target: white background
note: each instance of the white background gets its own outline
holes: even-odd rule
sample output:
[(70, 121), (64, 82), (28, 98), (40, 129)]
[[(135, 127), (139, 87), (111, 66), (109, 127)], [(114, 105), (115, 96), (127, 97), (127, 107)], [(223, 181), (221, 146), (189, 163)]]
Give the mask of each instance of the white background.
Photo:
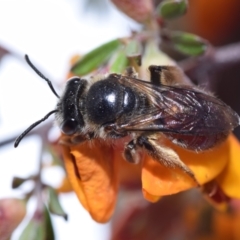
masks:
[[(103, 43), (114, 38), (129, 35), (130, 31), (139, 27), (117, 11), (111, 4), (106, 13), (98, 14), (83, 8), (81, 0), (37, 0), (33, 1), (21, 0), (0, 0), (0, 44), (17, 53), (20, 58), (15, 58), (11, 56), (5, 57), (0, 64), (0, 141), (19, 134), (32, 123), (41, 118), (54, 108), (57, 99), (50, 91), (47, 84), (34, 73), (24, 61), (23, 57), (26, 52), (36, 66), (48, 77), (56, 83), (60, 83), (65, 78), (68, 68), (68, 63), (71, 57), (76, 54), (82, 54)], [(36, 172), (40, 153), (38, 137), (28, 137), (23, 140), (17, 149), (13, 148), (13, 143), (0, 148), (0, 198), (9, 197), (20, 197), (22, 190), (11, 190), (11, 180), (13, 176), (25, 177)], [(61, 197), (62, 204), (69, 216), (69, 221), (65, 222), (61, 217), (52, 217), (57, 240), (75, 239), (104, 240), (109, 237), (109, 224), (104, 225), (93, 222), (87, 212), (82, 207), (73, 193)], [(43, 178), (56, 185), (60, 182), (62, 173), (56, 170), (44, 173)], [(17, 239), (27, 221), (26, 219), (17, 230), (12, 239)], [(30, 202), (28, 219), (34, 208), (34, 201)], [(31, 186), (26, 184), (25, 189)]]

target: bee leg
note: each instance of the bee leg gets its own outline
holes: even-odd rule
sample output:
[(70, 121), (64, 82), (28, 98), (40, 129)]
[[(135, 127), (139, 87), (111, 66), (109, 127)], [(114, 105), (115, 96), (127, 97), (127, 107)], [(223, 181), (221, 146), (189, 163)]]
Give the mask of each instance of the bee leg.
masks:
[(162, 66), (152, 65), (148, 67), (150, 74), (150, 80), (154, 85), (158, 85), (159, 86), (163, 84), (166, 85), (184, 84), (188, 83), (187, 84), (193, 85), (192, 84), (189, 80), (184, 74), (183, 72), (179, 67), (175, 66)]
[(138, 145), (136, 143), (136, 139), (134, 139), (130, 141), (125, 147), (123, 154), (124, 159), (130, 163), (136, 164), (140, 162), (141, 158), (141, 155), (137, 148), (138, 148)]
[(62, 136), (61, 139), (61, 144), (70, 145), (84, 143), (82, 142), (88, 141), (94, 138), (94, 133), (91, 132), (86, 135), (77, 135), (72, 137), (66, 136)]
[(156, 138), (150, 136), (146, 136), (142, 135), (137, 138), (137, 144), (139, 147), (143, 147), (147, 152), (150, 155), (160, 163), (165, 166), (169, 168), (178, 168), (180, 169), (189, 176), (199, 185), (195, 177), (193, 172), (182, 162), (176, 152), (169, 148), (165, 146), (160, 145)]
[(149, 69), (150, 75), (150, 81), (155, 85), (160, 85), (162, 84), (163, 70), (165, 70), (168, 68), (164, 66), (150, 65), (148, 69)]
[(87, 140), (86, 136), (84, 136), (78, 135), (80, 136), (75, 136), (71, 138), (71, 143), (73, 144), (77, 144), (85, 142)]
[(128, 67), (127, 67), (124, 74), (126, 76), (136, 78), (138, 77), (138, 73), (135, 71), (134, 67), (130, 67), (132, 66)]

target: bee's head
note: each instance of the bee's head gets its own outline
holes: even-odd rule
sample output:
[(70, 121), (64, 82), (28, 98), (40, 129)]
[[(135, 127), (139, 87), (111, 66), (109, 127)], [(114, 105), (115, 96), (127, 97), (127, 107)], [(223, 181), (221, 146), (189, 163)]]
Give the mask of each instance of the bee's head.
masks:
[(55, 113), (61, 129), (64, 134), (68, 135), (72, 135), (80, 128), (84, 125), (83, 119), (79, 110), (78, 98), (80, 97), (85, 87), (86, 81), (79, 78), (75, 77), (69, 80), (66, 87), (65, 92), (61, 98), (59, 96), (56, 92), (52, 85), (51, 81), (42, 74), (32, 63), (27, 55), (25, 55), (25, 58), (30, 67), (43, 79), (47, 82), (50, 88), (56, 97), (60, 99), (56, 108), (56, 109), (51, 111), (45, 116), (31, 125), (15, 140), (14, 147), (18, 146), (20, 142), (31, 130), (44, 121), (51, 115)]
[(84, 91), (87, 81), (78, 77), (74, 77), (70, 79), (69, 79), (66, 85), (64, 94), (62, 96), (59, 101), (57, 105), (56, 119), (59, 125), (62, 132), (67, 135), (72, 135), (82, 128), (83, 128), (84, 124), (83, 116), (82, 116), (80, 108), (80, 101), (79, 101)]

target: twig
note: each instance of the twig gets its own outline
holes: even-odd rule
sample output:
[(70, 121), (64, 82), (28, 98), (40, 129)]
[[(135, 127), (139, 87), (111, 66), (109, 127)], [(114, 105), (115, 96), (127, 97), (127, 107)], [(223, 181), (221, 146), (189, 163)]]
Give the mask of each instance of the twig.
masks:
[[(41, 137), (43, 141), (47, 141), (48, 139), (47, 140), (48, 133), (51, 128), (53, 124), (53, 121), (49, 121), (49, 122), (44, 123), (40, 126), (28, 133), (25, 137), (28, 137), (33, 135), (37, 135)], [(8, 144), (13, 143), (20, 134), (16, 135), (18, 136), (11, 137), (2, 141), (0, 141), (0, 147), (2, 147)]]
[(179, 65), (188, 76), (200, 84), (209, 82), (210, 76), (212, 78), (220, 72), (228, 69), (240, 64), (240, 43), (236, 43), (225, 46), (217, 48), (211, 48), (206, 55), (198, 58), (189, 58), (180, 62), (179, 61)]
[(236, 43), (234, 44), (228, 45), (223, 47), (217, 48), (216, 49), (213, 56), (213, 62), (215, 62), (216, 67), (221, 68), (226, 68), (234, 66), (232, 65), (240, 64), (240, 43)]
[(37, 204), (35, 212), (34, 217), (37, 217), (42, 216), (43, 212), (43, 208), (44, 206), (43, 202), (42, 193), (43, 185), (41, 177), (42, 169), (43, 150), (44, 148), (44, 142), (41, 138), (41, 149), (39, 159), (38, 171), (37, 176), (35, 183), (35, 187), (34, 192), (36, 197), (37, 203)]

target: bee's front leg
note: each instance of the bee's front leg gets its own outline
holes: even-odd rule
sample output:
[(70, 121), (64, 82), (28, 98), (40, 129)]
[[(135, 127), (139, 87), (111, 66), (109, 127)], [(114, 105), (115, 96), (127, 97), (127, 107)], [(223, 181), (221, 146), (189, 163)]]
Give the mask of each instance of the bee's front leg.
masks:
[(134, 139), (128, 143), (125, 147), (124, 154), (125, 159), (130, 162), (133, 163), (139, 163), (141, 154), (139, 150), (144, 149), (150, 156), (161, 164), (167, 167), (172, 168), (178, 168), (188, 175), (197, 183), (197, 181), (195, 177), (193, 172), (182, 162), (176, 152), (170, 148), (167, 147), (160, 144), (157, 138), (153, 135), (141, 135)]
[(137, 78), (138, 77), (138, 73), (135, 71), (134, 67), (127, 67), (124, 74), (125, 76), (130, 77)]
[(137, 139), (134, 139), (130, 141), (125, 147), (123, 155), (126, 161), (128, 161), (128, 162), (136, 164), (140, 162), (141, 158), (141, 154), (139, 150), (139, 147), (137, 143)]
[(88, 141), (94, 138), (94, 133), (92, 132), (90, 132), (85, 135), (75, 135), (71, 137), (64, 135), (63, 134), (60, 141), (62, 144), (69, 145), (78, 144), (82, 143), (86, 141)]

